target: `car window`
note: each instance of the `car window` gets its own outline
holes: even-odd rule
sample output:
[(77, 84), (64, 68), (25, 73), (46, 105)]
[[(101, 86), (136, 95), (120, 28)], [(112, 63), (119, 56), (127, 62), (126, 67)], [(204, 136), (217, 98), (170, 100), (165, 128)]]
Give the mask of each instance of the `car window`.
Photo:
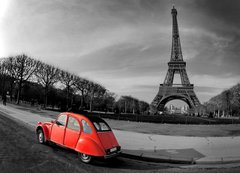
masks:
[(97, 131), (100, 131), (101, 129), (99, 124), (95, 122), (93, 122), (94, 125)]
[(93, 122), (93, 123), (97, 131), (111, 131), (111, 129), (106, 123), (102, 121), (101, 123), (100, 121), (98, 122), (97, 121)]
[(92, 133), (92, 130), (90, 126), (87, 121), (83, 120), (82, 119), (83, 132), (90, 134)]
[(67, 115), (63, 115), (65, 114), (61, 115), (57, 118), (57, 124), (60, 125), (65, 126), (66, 125)]
[(67, 127), (68, 128), (76, 131), (80, 131), (80, 126), (76, 118), (74, 118), (70, 116), (69, 117)]

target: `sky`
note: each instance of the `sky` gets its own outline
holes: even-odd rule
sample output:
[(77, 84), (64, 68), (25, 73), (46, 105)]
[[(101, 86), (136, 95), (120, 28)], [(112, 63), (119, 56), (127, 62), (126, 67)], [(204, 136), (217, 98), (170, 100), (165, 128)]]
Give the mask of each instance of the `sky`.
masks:
[(80, 76), (99, 83), (118, 95), (129, 95), (150, 103), (157, 94), (159, 86), (163, 82), (167, 72), (171, 53), (172, 22), (171, 9), (174, 4), (178, 12), (178, 21), (183, 57), (187, 64), (187, 73), (191, 83), (194, 84), (194, 91), (202, 103), (226, 89), (240, 82), (240, 21), (240, 0), (234, 0), (155, 0), (40, 0), (0, 0), (0, 57), (12, 56), (24, 53), (32, 57), (74, 73)]

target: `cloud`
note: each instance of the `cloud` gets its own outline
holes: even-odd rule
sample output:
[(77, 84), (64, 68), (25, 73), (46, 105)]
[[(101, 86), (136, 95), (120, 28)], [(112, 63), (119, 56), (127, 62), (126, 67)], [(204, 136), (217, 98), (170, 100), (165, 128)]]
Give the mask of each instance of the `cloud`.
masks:
[[(240, 61), (239, 56), (240, 52), (239, 48), (240, 44), (239, 38), (240, 38), (239, 26), (240, 27), (238, 20), (240, 14), (239, 9), (239, 1), (231, 1), (231, 2), (223, 0), (219, 2), (214, 0), (212, 1), (202, 1), (193, 1), (193, 3), (189, 4), (190, 8), (186, 8), (183, 13), (184, 23), (183, 28), (192, 28), (191, 30), (195, 32), (187, 32), (183, 39), (186, 38), (184, 46), (189, 44), (187, 43), (191, 43), (194, 45), (186, 46), (187, 50), (192, 49), (197, 50), (194, 57), (190, 59), (188, 64), (192, 73), (197, 74), (210, 74), (220, 76), (225, 74), (240, 75), (239, 65)], [(190, 13), (193, 15), (186, 15)]]

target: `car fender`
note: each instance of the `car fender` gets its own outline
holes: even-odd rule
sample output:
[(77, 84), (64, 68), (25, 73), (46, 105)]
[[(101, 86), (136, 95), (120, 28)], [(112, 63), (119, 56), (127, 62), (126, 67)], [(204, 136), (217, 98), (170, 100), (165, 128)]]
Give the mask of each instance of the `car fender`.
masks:
[(45, 138), (45, 142), (49, 140), (50, 138), (49, 130), (47, 126), (45, 124), (39, 123), (38, 124), (38, 125), (36, 129), (36, 131), (37, 133), (38, 129), (42, 129), (44, 133)]
[(106, 153), (100, 144), (99, 144), (92, 139), (92, 138), (89, 137), (81, 138), (81, 136), (76, 146), (75, 150), (78, 152), (86, 154), (93, 156), (102, 156), (106, 155)]

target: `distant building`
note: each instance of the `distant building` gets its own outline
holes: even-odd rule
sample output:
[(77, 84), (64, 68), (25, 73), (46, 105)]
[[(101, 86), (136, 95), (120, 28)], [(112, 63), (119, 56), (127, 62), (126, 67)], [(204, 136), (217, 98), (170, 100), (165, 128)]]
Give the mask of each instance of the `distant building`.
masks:
[(181, 107), (181, 113), (184, 114), (188, 113), (188, 111), (189, 107), (187, 105), (183, 105), (185, 106)]

